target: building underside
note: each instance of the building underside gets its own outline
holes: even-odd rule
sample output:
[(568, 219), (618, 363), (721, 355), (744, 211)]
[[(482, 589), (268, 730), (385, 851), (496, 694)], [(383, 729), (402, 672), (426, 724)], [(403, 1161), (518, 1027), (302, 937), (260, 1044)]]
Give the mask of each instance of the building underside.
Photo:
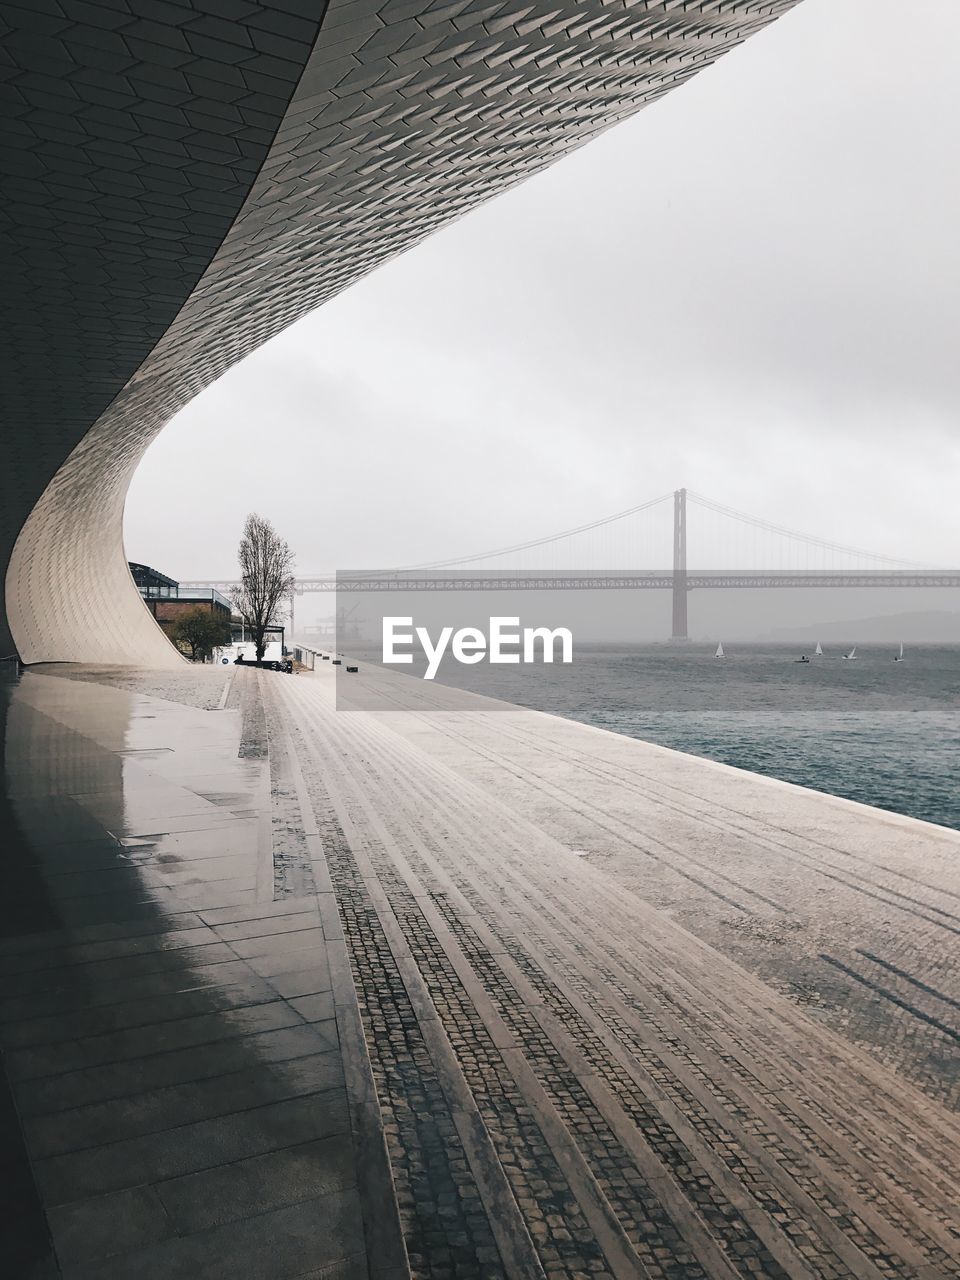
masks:
[(126, 488), (145, 450), (172, 416), (241, 357), (378, 265), (673, 89), (783, 13), (798, 0), (567, 0), (545, 3), (421, 0), (180, 0), (24, 0), (1, 7), (7, 124), (2, 143), (6, 193), (0, 213), (5, 241), (0, 562), (5, 578), (0, 657), (17, 652), (23, 661), (83, 661), (169, 665), (181, 662), (146, 610), (130, 577), (121, 539)]
[(462, 0), (0, 0), (8, 127), (0, 141), (5, 245), (0, 512), (0, 658), (16, 652), (32, 669), (0, 664), (0, 820), (4, 890), (0, 904), (0, 1273), (35, 1280), (488, 1280), (957, 1280), (958, 1124), (956, 940), (960, 833), (365, 664), (318, 663), (302, 676), (181, 662), (140, 598), (121, 544), (124, 495), (141, 455), (172, 415), (245, 354), (385, 260), (665, 93), (792, 6), (797, 0), (564, 0), (549, 4)]

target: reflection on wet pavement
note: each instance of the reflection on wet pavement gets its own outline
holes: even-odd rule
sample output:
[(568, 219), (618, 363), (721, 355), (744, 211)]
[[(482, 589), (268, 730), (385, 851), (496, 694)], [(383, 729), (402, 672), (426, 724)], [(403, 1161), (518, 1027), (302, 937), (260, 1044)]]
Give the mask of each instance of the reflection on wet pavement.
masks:
[[(340, 713), (330, 668), (294, 679), (259, 671), (175, 673), (33, 672), (3, 691), (7, 840), (0, 962), (0, 1042), (9, 1090), (1, 1110), (16, 1275), (73, 1280), (355, 1280), (755, 1280), (934, 1280), (960, 1276), (955, 1225), (957, 999), (949, 944), (956, 934), (957, 835), (545, 715), (501, 708), (492, 714), (472, 696), (366, 671), (349, 677), (351, 697), (393, 709)], [(781, 978), (805, 982), (819, 1002), (795, 999)]]
[(0, 685), (4, 743), (3, 844), (4, 893), (0, 910), (0, 1041), (9, 1094), (0, 1111), (0, 1134), (7, 1155), (4, 1264), (17, 1276), (113, 1277), (290, 1276), (336, 1263), (338, 1277), (368, 1274), (349, 1111), (359, 1087), (346, 1088), (327, 949), (316, 895), (275, 901), (269, 775), (262, 753), (242, 754), (240, 710), (209, 711), (114, 686), (30, 673)]

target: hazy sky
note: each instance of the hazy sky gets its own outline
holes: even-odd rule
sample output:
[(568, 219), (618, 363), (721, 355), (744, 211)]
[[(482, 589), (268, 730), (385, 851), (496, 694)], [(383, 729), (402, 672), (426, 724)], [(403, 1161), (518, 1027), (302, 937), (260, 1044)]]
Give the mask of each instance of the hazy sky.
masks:
[[(806, 0), (797, 9), (666, 99), (380, 270), (252, 355), (181, 413), (150, 450), (131, 488), (126, 517), (128, 555), (180, 578), (233, 574), (242, 518), (252, 508), (271, 518), (294, 547), (301, 572), (433, 560), (530, 538), (602, 516), (683, 485), (778, 523), (908, 559), (954, 567), (960, 560), (956, 488), (960, 470), (960, 79), (960, 4), (941, 0)], [(663, 522), (663, 565), (669, 562), (669, 523)]]

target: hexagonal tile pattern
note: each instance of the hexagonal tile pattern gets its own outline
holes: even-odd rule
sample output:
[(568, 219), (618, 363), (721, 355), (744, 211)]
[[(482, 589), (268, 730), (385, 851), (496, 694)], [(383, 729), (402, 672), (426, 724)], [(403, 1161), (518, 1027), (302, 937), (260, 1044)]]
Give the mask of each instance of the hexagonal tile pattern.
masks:
[(5, 427), (4, 514), (0, 550), (8, 560), (5, 595), (11, 638), (25, 661), (172, 662), (175, 658), (130, 584), (121, 537), (124, 494), (142, 453), (174, 413), (245, 354), (385, 260), (668, 92), (789, 9), (797, 0), (335, 0), (325, 6), (305, 0), (181, 0), (23, 0), (23, 10), (9, 3), (7, 64), (15, 198), (3, 213), (13, 226)]

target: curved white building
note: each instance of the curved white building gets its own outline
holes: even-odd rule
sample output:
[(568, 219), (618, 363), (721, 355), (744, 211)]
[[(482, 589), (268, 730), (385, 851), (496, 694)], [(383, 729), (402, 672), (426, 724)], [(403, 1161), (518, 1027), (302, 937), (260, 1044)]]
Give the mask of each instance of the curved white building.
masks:
[(62, 0), (57, 5), (5, 5), (6, 47), (14, 64), (2, 158), (7, 180), (2, 212), (9, 260), (4, 291), (2, 505), (0, 555), (6, 585), (0, 620), (0, 657), (16, 651), (24, 661), (179, 662), (131, 583), (122, 544), (122, 508), (130, 479), (147, 446), (173, 414), (244, 354), (393, 255), (668, 92), (787, 10), (797, 0), (562, 0), (329, 0), (277, 0), (241, 5), (232, 21), (216, 3), (139, 3), (105, 6)]

